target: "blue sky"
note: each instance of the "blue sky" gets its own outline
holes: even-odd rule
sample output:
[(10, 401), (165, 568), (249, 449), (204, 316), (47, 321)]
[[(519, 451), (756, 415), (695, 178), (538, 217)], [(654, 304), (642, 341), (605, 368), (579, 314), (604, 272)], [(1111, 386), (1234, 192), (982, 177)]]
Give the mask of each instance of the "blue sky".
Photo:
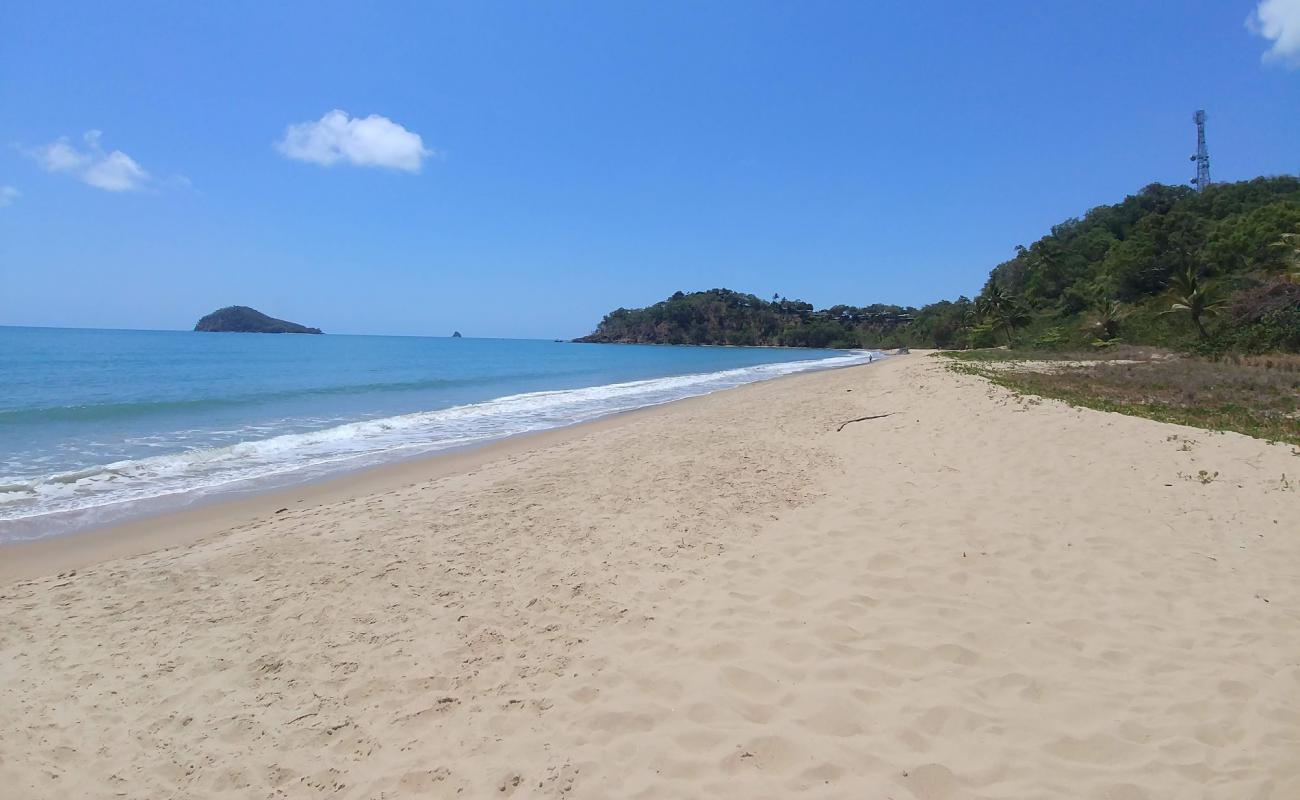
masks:
[(567, 337), (587, 332), (609, 308), (651, 303), (675, 291), (724, 286), (768, 296), (775, 292), (816, 303), (925, 302), (979, 290), (990, 268), (1058, 222), (1155, 182), (1182, 183), (1192, 176), (1193, 109), (1207, 108), (1214, 178), (1232, 180), (1300, 170), (1300, 0), (1048, 3), (606, 2), (488, 3), (55, 3), (6, 0), (0, 20), (0, 324), (184, 329), (214, 307), (238, 303), (338, 333)]

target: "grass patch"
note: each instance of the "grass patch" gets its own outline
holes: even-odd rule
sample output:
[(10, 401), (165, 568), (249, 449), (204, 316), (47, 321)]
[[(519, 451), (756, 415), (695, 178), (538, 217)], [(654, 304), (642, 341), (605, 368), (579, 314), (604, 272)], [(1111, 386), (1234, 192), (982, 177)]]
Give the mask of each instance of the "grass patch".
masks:
[(960, 372), (977, 375), (1019, 393), (1057, 399), (1078, 406), (1115, 412), (1218, 431), (1233, 431), (1262, 439), (1300, 445), (1300, 355), (1234, 356), (1216, 359), (1175, 355), (1146, 348), (1116, 348), (1103, 354), (989, 350), (942, 354), (954, 360), (949, 367)]
[(1159, 348), (1119, 344), (1113, 347), (1079, 350), (1024, 348), (1009, 349), (999, 348), (941, 351), (940, 355), (965, 363), (997, 363), (1001, 364), (1032, 361), (1057, 361), (1061, 362), (1078, 361), (1106, 361), (1139, 360), (1145, 361), (1174, 357), (1173, 352)]

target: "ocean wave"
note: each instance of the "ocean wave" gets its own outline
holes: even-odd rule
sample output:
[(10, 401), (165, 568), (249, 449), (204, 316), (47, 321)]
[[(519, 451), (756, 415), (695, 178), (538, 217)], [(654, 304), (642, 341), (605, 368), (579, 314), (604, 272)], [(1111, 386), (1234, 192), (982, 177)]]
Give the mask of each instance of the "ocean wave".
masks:
[[(491, 376), (458, 379), (449, 378), (380, 382), (297, 388), (252, 394), (190, 399), (162, 400), (0, 409), (0, 425), (35, 424), (54, 422), (91, 422), (153, 415), (168, 411), (189, 412), (257, 404), (286, 399), (384, 392), (416, 391), (481, 386), (501, 379)], [(579, 371), (511, 374), (508, 379), (512, 381), (540, 378), (553, 379), (583, 374)]]
[(221, 446), (197, 448), (40, 476), (0, 476), (0, 539), (31, 538), (58, 532), (54, 526), (41, 527), (40, 520), (75, 513), (82, 519), (95, 509), (116, 508), (120, 517), (121, 506), (163, 498), (184, 498), (184, 502), (221, 490), (309, 479), (339, 471), (569, 425), (628, 410), (642, 408), (788, 374), (861, 364), (880, 353), (852, 350), (844, 355), (812, 360), (773, 363), (719, 371), (571, 389), (516, 394), (482, 402), (436, 410), (342, 424), (312, 431), (286, 434)]

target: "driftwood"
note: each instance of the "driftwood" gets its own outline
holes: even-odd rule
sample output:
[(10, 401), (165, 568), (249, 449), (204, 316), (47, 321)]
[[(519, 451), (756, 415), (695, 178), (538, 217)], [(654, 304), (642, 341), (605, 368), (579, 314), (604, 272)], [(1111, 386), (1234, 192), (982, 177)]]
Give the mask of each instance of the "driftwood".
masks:
[(883, 414), (866, 416), (848, 420), (840, 424), (836, 432), (841, 432), (847, 425), (858, 422), (872, 420), (890, 416), (896, 412), (891, 412)]

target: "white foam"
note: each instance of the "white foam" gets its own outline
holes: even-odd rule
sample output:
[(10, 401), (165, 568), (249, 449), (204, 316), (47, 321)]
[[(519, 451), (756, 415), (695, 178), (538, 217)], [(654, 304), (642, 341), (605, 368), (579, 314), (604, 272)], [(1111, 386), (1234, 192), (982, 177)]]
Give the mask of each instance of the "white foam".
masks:
[(861, 364), (882, 355), (873, 351), (849, 351), (844, 355), (821, 359), (776, 363), (720, 371), (565, 390), (526, 393), (444, 409), (348, 423), (309, 432), (281, 435), (219, 447), (209, 447), (96, 466), (71, 473), (26, 477), (0, 477), (0, 541), (36, 538), (131, 516), (131, 506), (170, 497), (173, 508), (217, 492), (278, 485), (316, 478), (326, 474), (572, 424), (793, 373)]

